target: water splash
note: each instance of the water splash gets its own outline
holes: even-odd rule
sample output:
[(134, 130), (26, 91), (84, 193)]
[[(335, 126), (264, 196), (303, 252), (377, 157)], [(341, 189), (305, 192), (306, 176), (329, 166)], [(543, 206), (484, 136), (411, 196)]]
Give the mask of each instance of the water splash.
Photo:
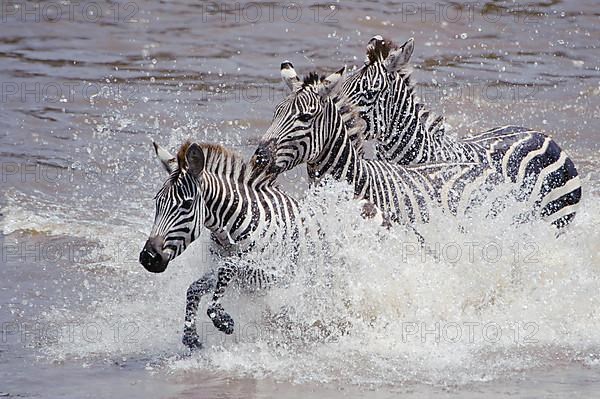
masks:
[[(224, 371), (233, 375), (274, 378), (279, 380), (337, 382), (376, 386), (414, 382), (456, 384), (491, 380), (522, 370), (562, 362), (580, 361), (593, 366), (599, 357), (600, 300), (597, 294), (600, 288), (599, 259), (600, 233), (595, 229), (599, 216), (596, 192), (585, 193), (581, 211), (567, 233), (556, 238), (554, 229), (542, 222), (515, 226), (510, 215), (491, 221), (471, 220), (467, 225), (440, 213), (432, 215), (435, 223), (418, 227), (427, 244), (422, 248), (412, 233), (399, 225), (389, 229), (362, 220), (347, 186), (329, 182), (323, 187), (313, 189), (302, 203), (308, 229), (320, 228), (326, 241), (326, 250), (303, 251), (296, 276), (289, 286), (258, 294), (230, 291), (223, 304), (236, 320), (236, 331), (231, 337), (218, 333), (204, 314), (206, 301), (201, 302), (199, 333), (206, 348), (189, 356), (180, 342), (186, 287), (215, 264), (206, 254), (207, 238), (191, 246), (162, 276), (151, 275), (133, 264), (111, 279), (111, 290), (104, 292), (84, 291), (94, 299), (90, 305), (51, 309), (43, 314), (44, 322), (71, 327), (71, 332), (44, 343), (43, 355), (50, 360), (130, 358), (175, 372), (195, 369)], [(31, 226), (51, 234), (65, 234), (66, 230), (49, 224), (44, 215), (29, 219)], [(108, 227), (97, 222), (76, 233), (92, 238), (107, 235)], [(275, 257), (260, 258), (265, 267), (277, 268), (281, 260)], [(115, 228), (112, 240), (125, 240), (131, 232)], [(119, 259), (107, 259), (106, 264), (117, 263)], [(8, 214), (15, 215), (15, 203)]]

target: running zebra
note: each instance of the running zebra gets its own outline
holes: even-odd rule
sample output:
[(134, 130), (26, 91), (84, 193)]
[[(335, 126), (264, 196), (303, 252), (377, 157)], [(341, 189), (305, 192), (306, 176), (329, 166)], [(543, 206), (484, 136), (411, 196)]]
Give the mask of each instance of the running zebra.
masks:
[[(154, 223), (149, 238), (139, 256), (140, 263), (150, 272), (160, 273), (165, 271), (170, 261), (181, 254), (206, 228), (212, 233), (212, 238), (224, 253), (217, 271), (210, 271), (190, 286), (187, 295), (183, 343), (190, 348), (202, 347), (196, 329), (196, 315), (201, 297), (212, 291), (213, 295), (207, 313), (217, 329), (230, 335), (234, 328), (234, 321), (225, 311), (219, 301), (224, 294), (229, 282), (235, 279), (244, 289), (251, 290), (267, 289), (277, 283), (285, 282), (293, 270), (287, 275), (281, 275), (281, 271), (265, 270), (257, 265), (256, 261), (242, 255), (253, 249), (262, 256), (275, 256), (283, 262), (288, 259), (293, 264), (298, 254), (300, 243), (306, 244), (306, 231), (299, 224), (298, 202), (276, 186), (273, 177), (251, 163), (247, 163), (238, 155), (219, 145), (211, 144), (199, 144), (187, 142), (180, 147), (176, 157), (155, 143), (153, 148), (170, 176), (155, 196), (156, 210)], [(278, 247), (273, 248), (272, 242), (286, 242), (299, 243), (293, 254), (275, 253)], [(371, 204), (363, 203), (363, 216), (380, 221), (382, 216)]]
[(488, 165), (506, 181), (514, 183), (520, 188), (513, 194), (521, 200), (534, 200), (535, 213), (558, 227), (563, 227), (572, 220), (581, 197), (581, 184), (574, 164), (553, 139), (539, 132), (516, 126), (504, 126), (458, 140), (446, 135), (443, 117), (433, 115), (416, 100), (413, 87), (409, 62), (414, 48), (413, 38), (400, 46), (377, 35), (367, 45), (367, 55), (364, 66), (346, 78), (337, 99), (338, 107), (355, 106), (366, 123), (365, 140), (376, 139), (375, 148), (377, 158), (404, 165), (437, 162), (480, 162)]
[[(272, 174), (279, 174), (302, 163), (307, 163), (309, 176), (316, 179), (331, 174), (334, 179), (347, 182), (352, 185), (357, 198), (372, 202), (394, 222), (406, 224), (429, 221), (432, 208), (439, 207), (454, 215), (467, 210), (472, 204), (465, 199), (475, 202), (478, 196), (472, 185), (484, 173), (482, 163), (443, 163), (409, 166), (396, 165), (383, 161), (364, 159), (347, 133), (347, 125), (344, 117), (338, 109), (334, 98), (343, 80), (343, 69), (323, 79), (311, 73), (300, 83), (296, 75), (289, 72), (289, 66), (284, 63), (281, 76), (294, 91), (276, 107), (272, 123), (260, 143), (253, 157), (254, 162)], [(482, 183), (475, 186), (480, 189)]]
[(219, 145), (188, 143), (182, 145), (175, 158), (155, 143), (155, 152), (170, 175), (155, 197), (156, 207), (155, 221), (148, 240), (140, 254), (140, 262), (149, 272), (160, 273), (165, 271), (169, 262), (182, 253), (201, 233), (204, 227), (211, 231), (213, 239), (226, 255), (217, 270), (209, 272), (188, 287), (183, 342), (187, 347), (200, 347), (195, 321), (199, 302), (202, 296), (213, 290), (212, 301), (207, 310), (207, 314), (219, 330), (228, 334), (233, 333), (234, 322), (219, 302), (231, 280), (237, 279), (244, 288), (254, 290), (266, 289), (275, 283), (276, 275), (240, 258), (240, 254), (258, 246), (257, 251), (265, 250), (268, 242), (287, 240), (297, 240), (302, 231), (297, 226), (298, 205), (295, 200), (280, 190), (274, 183), (274, 179), (243, 161), (241, 157)]

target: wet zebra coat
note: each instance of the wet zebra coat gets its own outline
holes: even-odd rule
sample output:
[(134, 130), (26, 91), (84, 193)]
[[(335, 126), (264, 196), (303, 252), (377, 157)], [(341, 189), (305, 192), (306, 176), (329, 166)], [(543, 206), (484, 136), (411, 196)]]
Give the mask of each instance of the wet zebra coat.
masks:
[(469, 197), (463, 207), (467, 211), (482, 185), (477, 185), (477, 190), (471, 189), (473, 183), (482, 173), (483, 166), (479, 162), (447, 163), (407, 166), (398, 165), (383, 161), (364, 159), (347, 130), (347, 124), (334, 99), (335, 93), (342, 80), (343, 70), (322, 79), (312, 73), (300, 83), (294, 73), (289, 73), (290, 66), (283, 63), (282, 77), (294, 91), (276, 107), (272, 124), (268, 129), (254, 155), (254, 161), (276, 175), (303, 163), (307, 163), (309, 175), (314, 178), (330, 175), (337, 180), (344, 181), (352, 185), (356, 196), (372, 202), (393, 221), (402, 223), (425, 222), (429, 221), (431, 210), (440, 207), (455, 215), (460, 209), (458, 205), (464, 198), (462, 194), (469, 192)]
[[(311, 231), (309, 235), (301, 219), (297, 201), (279, 188), (275, 183), (274, 176), (265, 172), (264, 168), (257, 168), (254, 162), (247, 163), (238, 155), (219, 145), (187, 143), (180, 148), (176, 158), (158, 145), (154, 145), (156, 153), (170, 175), (155, 197), (156, 205), (155, 221), (149, 238), (140, 255), (140, 261), (147, 270), (158, 273), (164, 271), (170, 261), (179, 255), (207, 228), (212, 234), (213, 241), (219, 244), (223, 253), (216, 271), (210, 271), (190, 286), (187, 292), (187, 300), (183, 343), (190, 347), (201, 346), (196, 330), (196, 315), (201, 297), (212, 292), (212, 300), (206, 312), (218, 329), (229, 334), (233, 332), (234, 322), (219, 302), (231, 280), (235, 280), (246, 290), (261, 290), (289, 280), (294, 274), (294, 267), (301, 250), (311, 250), (311, 245), (321, 238), (321, 231)], [(262, 261), (267, 257), (277, 260), (278, 270), (265, 269)], [(368, 207), (371, 211), (370, 218), (381, 216), (376, 209)], [(273, 243), (290, 243), (291, 245), (273, 245)], [(254, 257), (247, 256), (250, 248)]]
[(188, 288), (183, 343), (191, 347), (200, 346), (195, 323), (198, 306), (201, 296), (213, 291), (212, 301), (207, 312), (216, 327), (225, 333), (232, 333), (234, 322), (224, 310), (219, 302), (231, 280), (235, 279), (245, 288), (255, 290), (267, 288), (276, 282), (277, 277), (271, 270), (265, 270), (251, 260), (241, 259), (239, 255), (252, 248), (263, 254), (272, 242), (285, 241), (297, 242), (302, 232), (297, 223), (298, 205), (296, 201), (277, 187), (273, 178), (255, 168), (253, 164), (244, 162), (239, 156), (219, 145), (187, 143), (180, 148), (177, 157), (171, 156), (166, 150), (155, 144), (155, 151), (170, 175), (155, 197), (156, 211), (154, 225), (147, 243), (140, 255), (140, 261), (148, 271), (161, 272), (165, 270), (169, 262), (182, 253), (201, 233), (203, 229), (208, 229), (225, 254), (216, 271), (210, 271)]
[(535, 213), (559, 227), (566, 225), (573, 218), (581, 196), (581, 186), (577, 171), (573, 162), (551, 137), (533, 130), (516, 126), (499, 127), (458, 140), (446, 135), (443, 118), (432, 114), (416, 100), (412, 83), (409, 61), (415, 45), (412, 38), (400, 47), (377, 35), (368, 44), (365, 65), (345, 79), (342, 89), (337, 98), (338, 106), (356, 106), (366, 124), (365, 139), (375, 139), (376, 158), (403, 165), (420, 164), (435, 162), (479, 162), (492, 168), (500, 176), (495, 176), (494, 180), (515, 183), (519, 188), (515, 190), (515, 198), (533, 203)]

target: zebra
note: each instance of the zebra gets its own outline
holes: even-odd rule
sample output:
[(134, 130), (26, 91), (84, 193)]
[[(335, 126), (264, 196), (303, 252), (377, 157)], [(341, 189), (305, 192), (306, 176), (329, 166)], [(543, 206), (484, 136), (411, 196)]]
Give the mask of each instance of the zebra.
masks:
[(227, 334), (233, 333), (234, 321), (219, 302), (231, 280), (235, 278), (251, 289), (257, 290), (269, 288), (276, 280), (275, 274), (249, 263), (240, 266), (240, 254), (261, 245), (260, 252), (270, 240), (297, 240), (301, 231), (297, 225), (298, 203), (274, 184), (274, 179), (267, 174), (259, 171), (236, 154), (217, 144), (193, 143), (188, 141), (181, 146), (175, 157), (154, 142), (155, 152), (170, 176), (155, 196), (156, 210), (154, 223), (149, 238), (139, 256), (140, 263), (150, 272), (160, 273), (165, 271), (169, 262), (178, 256), (200, 235), (203, 228), (210, 230), (214, 241), (225, 255), (217, 270), (208, 272), (187, 289), (183, 343), (190, 348), (201, 347), (195, 323), (200, 298), (212, 290), (213, 294), (207, 313), (216, 328)]
[[(228, 335), (234, 332), (234, 321), (219, 302), (230, 282), (235, 278), (243, 288), (250, 290), (263, 290), (285, 281), (287, 277), (257, 266), (257, 262), (242, 256), (252, 250), (264, 257), (273, 254), (272, 242), (288, 242), (297, 243), (292, 254), (276, 254), (283, 260), (286, 255), (292, 263), (298, 255), (301, 243), (306, 241), (306, 231), (301, 225), (298, 201), (280, 189), (275, 182), (275, 176), (265, 173), (264, 168), (257, 168), (252, 162), (247, 163), (237, 154), (218, 144), (192, 143), (188, 141), (181, 146), (175, 156), (154, 142), (155, 153), (170, 176), (155, 196), (155, 220), (150, 234), (138, 259), (147, 271), (160, 274), (165, 271), (170, 261), (177, 257), (200, 235), (203, 228), (207, 228), (212, 234), (212, 238), (221, 250), (221, 261), (216, 271), (209, 271), (187, 289), (183, 344), (191, 348), (198, 348), (202, 346), (196, 330), (196, 315), (201, 297), (213, 290), (213, 296), (206, 312), (216, 328)], [(384, 223), (380, 212), (370, 204), (362, 202), (363, 216)]]
[(377, 35), (368, 42), (365, 65), (346, 78), (336, 99), (339, 107), (351, 105), (357, 107), (366, 125), (364, 140), (375, 139), (375, 151), (377, 159), (405, 165), (439, 162), (478, 162), (488, 165), (506, 181), (516, 183), (519, 188), (514, 195), (522, 200), (530, 199), (533, 193), (537, 213), (559, 228), (565, 226), (572, 220), (581, 197), (581, 183), (574, 163), (552, 138), (540, 132), (517, 126), (503, 126), (460, 139), (455, 139), (446, 134), (443, 117), (434, 115), (416, 100), (412, 82), (410, 61), (414, 48), (414, 39), (410, 39), (400, 46)]
[(251, 160), (271, 174), (279, 174), (307, 162), (309, 176), (316, 180), (327, 175), (352, 185), (356, 197), (371, 202), (393, 222), (411, 226), (415, 223), (429, 222), (432, 209), (439, 208), (454, 215), (467, 210), (472, 204), (463, 200), (468, 196), (475, 203), (478, 196), (472, 186), (483, 173), (484, 166), (478, 162), (465, 162), (439, 163), (409, 166), (398, 165), (383, 161), (365, 159), (347, 132), (347, 125), (334, 99), (343, 81), (344, 68), (323, 79), (313, 72), (301, 82), (291, 70), (286, 62), (282, 66), (282, 79), (294, 90), (275, 109), (272, 123), (261, 140)]

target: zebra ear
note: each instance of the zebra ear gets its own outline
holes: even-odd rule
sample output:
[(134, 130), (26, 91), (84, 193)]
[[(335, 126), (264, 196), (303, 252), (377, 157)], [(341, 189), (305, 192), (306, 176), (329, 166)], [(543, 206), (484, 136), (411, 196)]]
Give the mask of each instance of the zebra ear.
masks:
[(205, 164), (205, 157), (203, 152), (199, 145), (193, 142), (189, 147), (186, 153), (186, 159), (188, 166), (188, 171), (197, 177), (203, 171)]
[(324, 98), (330, 96), (334, 96), (337, 92), (341, 86), (346, 67), (345, 66), (338, 71), (328, 76), (322, 80), (319, 86), (319, 95)]
[(281, 67), (280, 71), (282, 79), (286, 84), (290, 90), (295, 91), (299, 87), (301, 83), (299, 78), (291, 62), (286, 60), (281, 63)]
[(165, 149), (156, 143), (157, 142), (152, 141), (155, 152), (161, 163), (167, 172), (172, 173), (177, 167), (177, 163), (176, 158), (172, 155)]
[(390, 53), (384, 62), (384, 66), (388, 72), (397, 72), (406, 67), (412, 55), (414, 48), (414, 38), (410, 38), (409, 40), (397, 49), (390, 52)]

